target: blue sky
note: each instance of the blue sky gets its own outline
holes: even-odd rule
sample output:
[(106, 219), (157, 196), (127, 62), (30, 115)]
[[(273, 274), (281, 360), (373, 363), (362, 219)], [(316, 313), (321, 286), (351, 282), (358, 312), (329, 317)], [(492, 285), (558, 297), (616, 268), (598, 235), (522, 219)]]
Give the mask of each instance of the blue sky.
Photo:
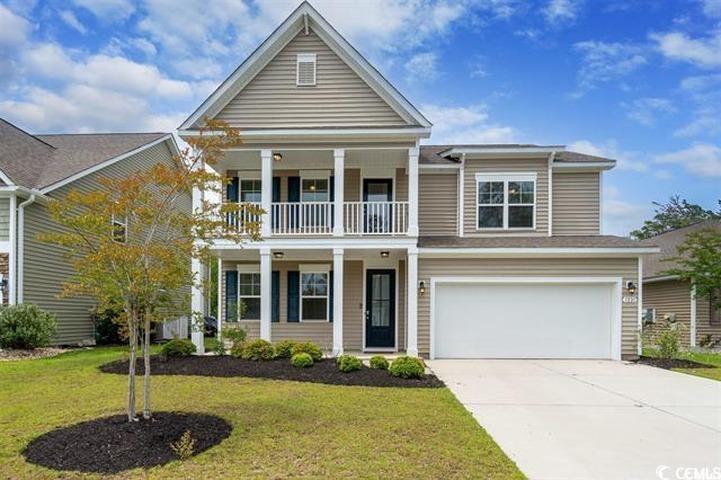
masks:
[[(713, 209), (721, 195), (721, 0), (652, 1), (580, 0), (465, 0), (461, 1), (318, 0), (311, 3), (434, 122), (433, 143), (525, 142), (568, 145), (571, 149), (618, 159), (618, 167), (604, 178), (604, 233), (625, 234), (652, 213), (652, 203), (676, 194)], [(172, 131), (298, 4), (298, 0), (143, 0), (0, 0), (0, 115), (32, 132), (145, 131)]]

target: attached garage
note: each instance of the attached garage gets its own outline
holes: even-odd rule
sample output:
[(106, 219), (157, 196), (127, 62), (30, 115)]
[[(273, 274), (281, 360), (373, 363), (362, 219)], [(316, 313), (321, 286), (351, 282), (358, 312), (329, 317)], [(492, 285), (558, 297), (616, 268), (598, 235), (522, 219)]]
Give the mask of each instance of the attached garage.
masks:
[(621, 325), (621, 279), (615, 277), (501, 278), (479, 277), (467, 278), (431, 278), (431, 358), (565, 358), (620, 359)]

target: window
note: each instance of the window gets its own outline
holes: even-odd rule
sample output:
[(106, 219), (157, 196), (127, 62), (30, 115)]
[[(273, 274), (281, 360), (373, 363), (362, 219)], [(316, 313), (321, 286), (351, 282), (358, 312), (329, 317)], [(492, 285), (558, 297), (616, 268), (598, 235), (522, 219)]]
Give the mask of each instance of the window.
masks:
[(301, 299), (301, 321), (318, 320), (328, 320), (329, 316), (328, 307), (328, 283), (329, 273), (318, 271), (301, 271), (300, 293)]
[(112, 237), (113, 241), (120, 243), (127, 243), (127, 218), (123, 216), (119, 216), (113, 215), (111, 220), (112, 232)]
[(520, 174), (494, 175), (478, 174), (476, 178), (477, 182), (477, 229), (530, 229), (535, 227), (535, 187), (536, 181), (535, 174)]
[(245, 203), (261, 203), (262, 199), (261, 180), (257, 179), (246, 179), (240, 181), (239, 201)]
[(301, 198), (301, 202), (325, 202), (329, 201), (329, 180), (326, 178), (302, 178)]
[(316, 86), (316, 54), (312, 53), (302, 53), (297, 55), (297, 78), (296, 80), (297, 86)]
[(643, 324), (650, 324), (655, 323), (655, 319), (656, 315), (655, 308), (645, 308), (643, 309), (642, 320)]
[(260, 273), (253, 273), (239, 272), (238, 278), (239, 282), (239, 302), (241, 306), (240, 312), (241, 312), (240, 318), (256, 320), (260, 319), (260, 294), (261, 286)]

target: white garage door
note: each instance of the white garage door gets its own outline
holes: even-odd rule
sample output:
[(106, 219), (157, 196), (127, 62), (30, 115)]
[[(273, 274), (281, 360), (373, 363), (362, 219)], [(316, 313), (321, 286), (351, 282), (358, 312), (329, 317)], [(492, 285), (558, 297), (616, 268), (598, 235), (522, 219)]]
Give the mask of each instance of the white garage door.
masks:
[(531, 283), (503, 284), (475, 283), (438, 283), (435, 287), (433, 330), (434, 356), (440, 358), (613, 358), (614, 302), (612, 284), (545, 284)]

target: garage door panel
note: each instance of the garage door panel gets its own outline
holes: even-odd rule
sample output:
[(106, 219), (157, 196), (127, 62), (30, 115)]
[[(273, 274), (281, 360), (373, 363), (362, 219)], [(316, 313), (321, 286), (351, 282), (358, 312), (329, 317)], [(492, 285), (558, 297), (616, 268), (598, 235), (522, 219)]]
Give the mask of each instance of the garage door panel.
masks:
[(612, 318), (612, 289), (611, 285), (586, 284), (494, 284), (471, 283), (467, 284), (438, 284), (435, 291), (434, 333), (435, 353), (436, 358), (611, 358)]

